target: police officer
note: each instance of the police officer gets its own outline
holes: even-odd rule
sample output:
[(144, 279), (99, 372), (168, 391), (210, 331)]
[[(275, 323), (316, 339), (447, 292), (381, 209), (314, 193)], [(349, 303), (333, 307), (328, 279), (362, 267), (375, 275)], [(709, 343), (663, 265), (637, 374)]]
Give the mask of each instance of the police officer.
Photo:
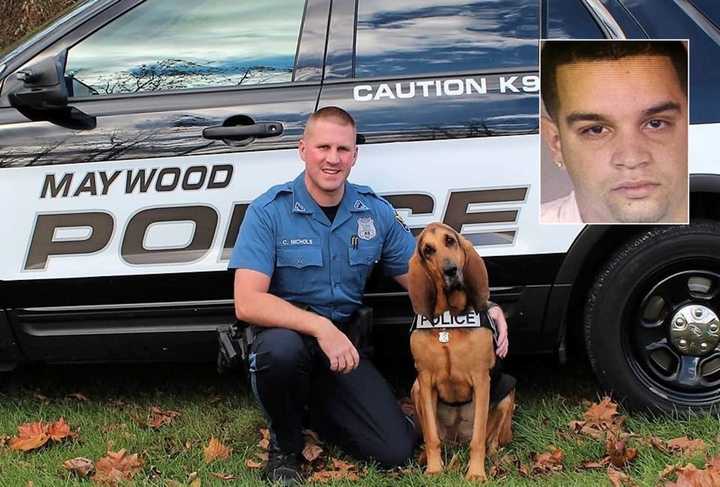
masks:
[[(302, 427), (307, 423), (326, 440), (335, 443), (356, 458), (374, 460), (384, 466), (402, 465), (410, 458), (419, 435), (413, 421), (402, 413), (389, 386), (370, 361), (360, 354), (345, 332), (355, 310), (360, 306), (366, 280), (375, 262), (382, 261), (386, 273), (406, 288), (408, 265), (416, 240), (397, 216), (391, 205), (368, 188), (346, 182), (357, 157), (355, 122), (349, 114), (338, 107), (326, 107), (310, 115), (298, 150), (306, 169), (294, 181), (273, 187), (249, 205), (228, 267), (236, 269), (234, 286), (236, 318), (255, 325), (256, 334), (249, 357), (252, 388), (271, 426), (271, 448), (266, 474), (270, 481), (290, 485), (298, 481), (298, 456), (303, 447)], [(500, 331), (506, 336), (504, 319)]]

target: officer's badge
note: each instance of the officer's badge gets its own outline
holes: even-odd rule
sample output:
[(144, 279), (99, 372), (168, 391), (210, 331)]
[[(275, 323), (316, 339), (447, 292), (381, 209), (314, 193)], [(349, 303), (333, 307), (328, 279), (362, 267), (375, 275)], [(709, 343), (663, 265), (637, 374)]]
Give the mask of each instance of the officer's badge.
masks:
[(376, 235), (376, 229), (372, 217), (362, 217), (358, 219), (358, 229), (357, 234), (359, 238), (365, 240), (369, 240), (373, 239)]
[(410, 232), (410, 230), (409, 228), (397, 211), (395, 211), (395, 219), (402, 227), (406, 232)]

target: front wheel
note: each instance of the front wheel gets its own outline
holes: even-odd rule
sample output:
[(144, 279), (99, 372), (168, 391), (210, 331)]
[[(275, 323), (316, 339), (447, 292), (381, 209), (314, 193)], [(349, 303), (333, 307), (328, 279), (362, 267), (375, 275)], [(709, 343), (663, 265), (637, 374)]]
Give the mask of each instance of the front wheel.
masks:
[(720, 255), (720, 223), (703, 222), (685, 226), (671, 226), (653, 229), (634, 238), (615, 253), (601, 270), (590, 292), (585, 309), (585, 340), (591, 364), (602, 386), (610, 390), (631, 407), (667, 411), (694, 409), (707, 409), (720, 405)]

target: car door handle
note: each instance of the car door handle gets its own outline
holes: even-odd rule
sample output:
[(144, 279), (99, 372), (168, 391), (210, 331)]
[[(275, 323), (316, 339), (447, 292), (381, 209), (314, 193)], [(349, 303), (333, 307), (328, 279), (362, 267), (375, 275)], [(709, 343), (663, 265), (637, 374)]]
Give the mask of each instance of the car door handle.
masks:
[(218, 140), (240, 140), (250, 138), (262, 138), (280, 135), (283, 133), (283, 125), (279, 122), (267, 122), (248, 125), (222, 126), (213, 126), (205, 128), (202, 133), (203, 137), (207, 139)]

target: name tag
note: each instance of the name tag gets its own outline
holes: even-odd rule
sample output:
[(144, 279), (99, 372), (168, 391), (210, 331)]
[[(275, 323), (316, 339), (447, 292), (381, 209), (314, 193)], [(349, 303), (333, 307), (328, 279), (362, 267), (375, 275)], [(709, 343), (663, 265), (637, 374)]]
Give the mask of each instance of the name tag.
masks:
[(455, 328), (473, 328), (482, 326), (481, 315), (474, 313), (452, 316), (448, 310), (445, 313), (432, 319), (426, 317), (418, 314), (414, 319), (413, 324), (413, 329)]

